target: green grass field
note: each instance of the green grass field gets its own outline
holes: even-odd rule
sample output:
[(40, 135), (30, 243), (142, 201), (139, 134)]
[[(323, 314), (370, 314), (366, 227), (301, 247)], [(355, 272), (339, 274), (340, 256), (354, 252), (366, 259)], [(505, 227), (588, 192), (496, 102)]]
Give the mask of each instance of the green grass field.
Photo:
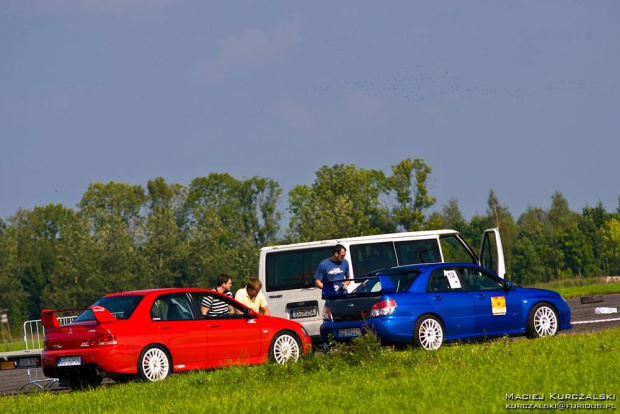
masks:
[[(569, 403), (611, 404), (620, 409), (619, 401), (552, 401), (552, 394), (620, 394), (620, 328), (594, 334), (572, 334), (534, 340), (518, 339), (448, 345), (435, 352), (428, 352), (417, 349), (396, 350), (386, 347), (379, 347), (372, 337), (363, 338), (356, 343), (342, 347), (326, 355), (320, 352), (304, 357), (299, 363), (282, 366), (272, 364), (252, 367), (236, 367), (219, 370), (174, 375), (159, 383), (110, 384), (96, 389), (77, 392), (35, 392), (30, 394), (0, 397), (0, 413), (67, 412), (71, 413), (94, 412), (160, 412), (164, 413), (207, 412), (281, 412), (292, 413), (339, 412), (362, 413), (377, 411), (397, 412), (507, 412), (506, 404), (533, 402), (508, 400), (506, 395), (537, 394), (545, 397), (545, 401), (533, 401), (540, 404)], [(535, 286), (558, 291), (566, 298), (597, 294), (620, 293), (620, 284), (559, 283)], [(0, 352), (25, 349), (22, 341), (0, 344)]]
[(0, 352), (5, 352), (23, 350), (25, 349), (25, 345), (23, 340), (19, 340), (21, 341), (15, 341), (3, 343), (0, 343)]
[[(524, 402), (507, 400), (506, 395), (538, 394), (546, 398), (539, 403), (558, 403), (551, 400), (552, 394), (620, 395), (620, 328), (593, 334), (572, 334), (534, 340), (520, 339), (501, 339), (493, 341), (450, 345), (432, 353), (418, 349), (397, 350), (379, 346), (373, 337), (360, 338), (356, 343), (340, 347), (326, 355), (320, 352), (304, 357), (299, 363), (282, 366), (271, 364), (174, 375), (158, 383), (109, 384), (93, 390), (70, 392), (39, 392), (23, 395), (0, 397), (0, 412), (15, 413), (59, 412), (68, 413), (144, 413), (148, 412), (165, 413), (207, 412), (230, 413), (268, 412), (285, 413), (360, 413), (379, 412), (398, 413), (411, 412), (438, 413), (461, 412), (507, 412), (506, 404)], [(620, 410), (619, 401), (602, 401), (613, 405)]]

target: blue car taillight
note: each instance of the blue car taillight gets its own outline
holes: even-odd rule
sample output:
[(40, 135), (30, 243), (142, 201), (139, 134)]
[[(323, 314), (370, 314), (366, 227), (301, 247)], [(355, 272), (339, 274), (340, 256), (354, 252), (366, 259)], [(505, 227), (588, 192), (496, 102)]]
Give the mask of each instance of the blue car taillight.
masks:
[(370, 317), (385, 316), (393, 314), (395, 310), (397, 305), (394, 299), (388, 299), (387, 300), (381, 301), (374, 304), (371, 310)]
[(332, 315), (331, 308), (327, 306), (324, 306), (323, 313), (323, 320), (326, 321), (333, 321), (333, 317)]

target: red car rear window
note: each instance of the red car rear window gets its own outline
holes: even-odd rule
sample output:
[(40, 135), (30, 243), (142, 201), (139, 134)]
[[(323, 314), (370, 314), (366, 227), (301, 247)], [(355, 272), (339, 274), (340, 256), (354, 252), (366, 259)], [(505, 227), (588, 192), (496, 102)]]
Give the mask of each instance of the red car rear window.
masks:
[[(118, 320), (128, 319), (131, 315), (144, 296), (140, 295), (122, 295), (120, 296), (114, 296), (101, 298), (96, 302), (93, 305), (101, 306), (105, 308), (115, 316)], [(92, 310), (86, 310), (75, 319), (74, 322), (86, 321), (91, 320), (95, 320)]]

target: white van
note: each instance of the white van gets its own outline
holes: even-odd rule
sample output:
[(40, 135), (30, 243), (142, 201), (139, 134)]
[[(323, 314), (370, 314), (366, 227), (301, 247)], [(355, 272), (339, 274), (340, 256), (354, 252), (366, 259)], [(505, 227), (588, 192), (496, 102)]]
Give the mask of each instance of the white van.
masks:
[(444, 262), (459, 262), (476, 263), (494, 271), (503, 278), (506, 273), (499, 229), (485, 230), (479, 257), (455, 230), (440, 230), (407, 232), (337, 239), (264, 247), (260, 250), (259, 275), (268, 304), (272, 316), (293, 319), (301, 323), (315, 340), (319, 338), (322, 321), (323, 304), (321, 289), (315, 287), (314, 276), (318, 263), (331, 255), (333, 247), (337, 244), (341, 244), (347, 249), (346, 256), (350, 266), (350, 278), (365, 276), (369, 271), (409, 264)]

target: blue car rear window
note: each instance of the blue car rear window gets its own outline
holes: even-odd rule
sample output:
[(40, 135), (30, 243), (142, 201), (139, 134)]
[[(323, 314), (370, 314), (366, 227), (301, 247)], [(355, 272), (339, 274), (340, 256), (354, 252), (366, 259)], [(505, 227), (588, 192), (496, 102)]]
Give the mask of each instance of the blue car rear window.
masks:
[[(402, 292), (408, 290), (408, 289), (419, 274), (418, 270), (413, 272), (409, 272), (389, 275), (384, 275), (389, 278), (394, 287), (396, 292)], [(361, 293), (380, 292), (382, 288), (380, 279), (376, 277), (366, 279), (360, 286), (355, 289), (354, 293)]]
[(419, 272), (410, 272), (392, 275), (388, 275), (393, 284), (396, 289), (396, 292), (402, 292), (408, 290), (408, 289), (419, 274)]

